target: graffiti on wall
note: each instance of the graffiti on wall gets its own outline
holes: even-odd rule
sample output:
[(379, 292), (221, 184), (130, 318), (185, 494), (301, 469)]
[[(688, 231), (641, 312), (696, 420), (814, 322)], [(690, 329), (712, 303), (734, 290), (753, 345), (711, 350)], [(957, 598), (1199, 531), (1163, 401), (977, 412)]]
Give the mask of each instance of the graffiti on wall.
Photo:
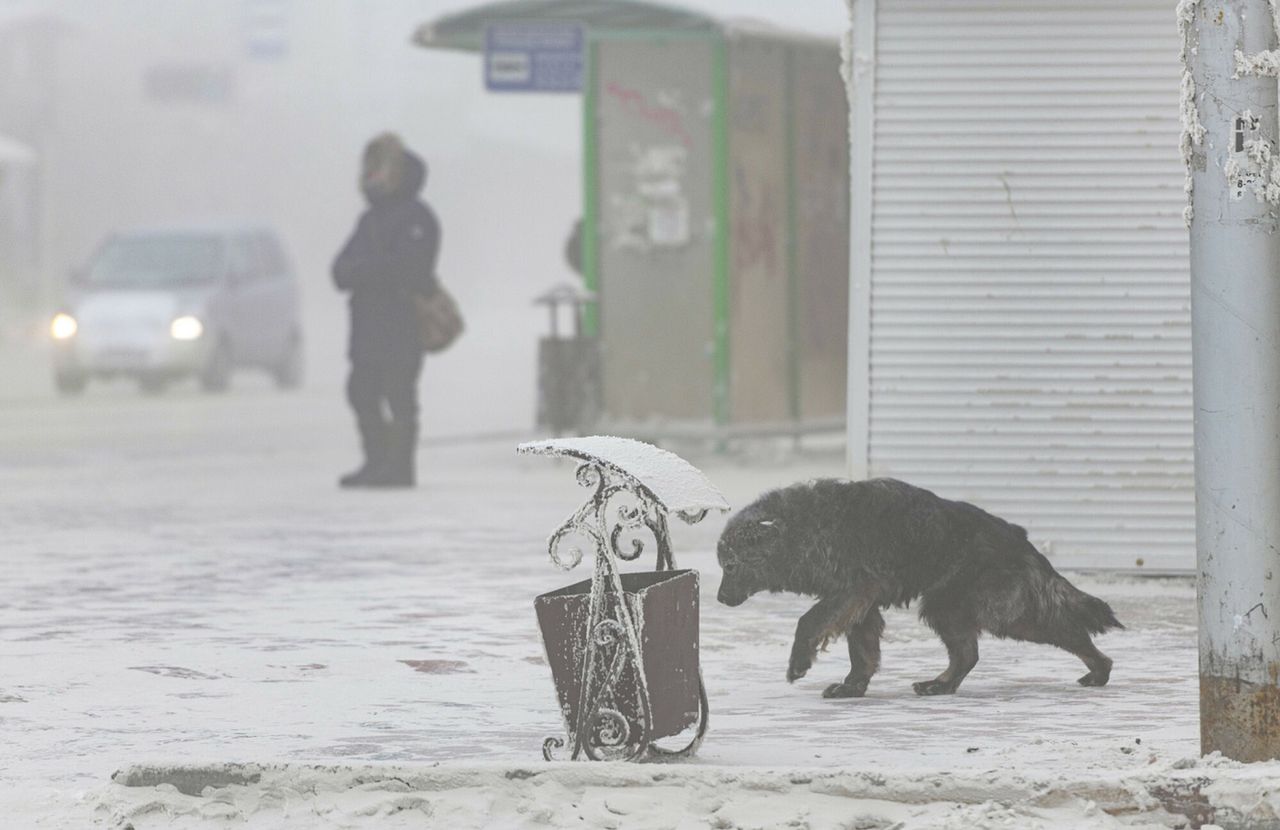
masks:
[(617, 103), (621, 110), (657, 128), (670, 137), (675, 139), (687, 149), (693, 146), (692, 134), (686, 125), (684, 111), (680, 94), (673, 91), (657, 91), (653, 101), (642, 91), (614, 82), (610, 82), (605, 85), (606, 95)]

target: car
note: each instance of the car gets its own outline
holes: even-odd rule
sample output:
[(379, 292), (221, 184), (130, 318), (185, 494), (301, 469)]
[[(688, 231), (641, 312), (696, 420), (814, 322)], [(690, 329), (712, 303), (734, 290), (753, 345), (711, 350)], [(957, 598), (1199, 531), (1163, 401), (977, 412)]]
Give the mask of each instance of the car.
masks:
[(304, 368), (300, 297), (297, 280), (276, 233), (263, 224), (198, 225), (130, 230), (113, 234), (101, 244), (87, 266), (73, 274), (66, 305), (52, 319), (49, 330), (54, 342), (54, 379), (57, 390), (67, 396), (81, 393), (92, 378), (133, 377), (146, 392), (158, 392), (174, 381), (193, 376), (208, 393), (227, 390), (233, 372), (244, 367), (268, 371), (282, 389), (296, 388), (303, 380)]

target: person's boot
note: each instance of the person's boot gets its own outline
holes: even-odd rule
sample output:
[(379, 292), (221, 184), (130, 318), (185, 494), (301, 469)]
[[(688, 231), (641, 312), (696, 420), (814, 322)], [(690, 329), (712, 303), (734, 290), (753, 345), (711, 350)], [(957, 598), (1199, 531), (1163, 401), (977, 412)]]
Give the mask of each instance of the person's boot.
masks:
[(416, 428), (394, 423), (387, 429), (386, 454), (384, 462), (374, 473), (367, 486), (386, 488), (412, 488), (416, 486), (416, 457), (418, 432)]
[(362, 425), (360, 429), (364, 461), (361, 467), (339, 478), (340, 488), (355, 488), (375, 486), (380, 476), (387, 459), (388, 429), (384, 426), (371, 427)]

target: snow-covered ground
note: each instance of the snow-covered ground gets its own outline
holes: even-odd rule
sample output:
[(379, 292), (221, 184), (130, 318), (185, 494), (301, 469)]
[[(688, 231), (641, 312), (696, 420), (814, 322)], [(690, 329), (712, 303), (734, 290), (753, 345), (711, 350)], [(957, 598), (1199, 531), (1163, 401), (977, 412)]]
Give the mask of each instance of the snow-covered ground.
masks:
[[(414, 492), (340, 493), (333, 479), (355, 460), (351, 429), (336, 390), (283, 395), (251, 382), (223, 399), (180, 389), (155, 400), (110, 387), (78, 401), (15, 400), (0, 405), (0, 808), (13, 827), (163, 826), (179, 814), (217, 826), (334, 826), (606, 826), (580, 811), (597, 810), (617, 826), (752, 827), (804, 820), (814, 827), (1108, 826), (1114, 820), (1084, 797), (1001, 805), (972, 788), (982, 783), (1108, 781), (1165, 770), (1198, 752), (1194, 590), (1189, 581), (1079, 577), (1076, 583), (1110, 601), (1127, 628), (1098, 640), (1116, 666), (1108, 688), (1081, 689), (1077, 660), (1047, 647), (985, 640), (979, 665), (955, 697), (918, 698), (909, 687), (945, 666), (943, 646), (906, 611), (889, 614), (882, 669), (864, 700), (826, 701), (819, 691), (848, 670), (839, 644), (794, 686), (783, 680), (791, 636), (806, 599), (761, 596), (734, 610), (717, 605), (714, 542), (723, 519), (674, 528), (678, 564), (703, 572), (702, 656), (712, 715), (710, 732), (695, 762), (678, 767), (613, 769), (541, 766), (540, 743), (562, 729), (533, 617), (534, 595), (589, 575), (586, 565), (567, 575), (548, 563), (544, 538), (584, 498), (567, 463), (515, 455), (514, 442), (430, 441), (421, 454), (423, 485)], [(275, 765), (257, 787), (231, 787), (212, 802), (162, 787), (138, 789), (110, 783), (112, 772), (133, 765), (216, 765), (231, 762)], [(737, 506), (771, 486), (842, 469), (838, 455), (783, 459), (692, 458)], [(915, 783), (914, 806), (872, 796), (846, 782), (865, 775)], [(435, 783), (419, 794), (369, 783), (397, 776), (365, 767), (394, 764), (399, 780), (435, 769)], [(918, 792), (951, 781), (931, 807)]]

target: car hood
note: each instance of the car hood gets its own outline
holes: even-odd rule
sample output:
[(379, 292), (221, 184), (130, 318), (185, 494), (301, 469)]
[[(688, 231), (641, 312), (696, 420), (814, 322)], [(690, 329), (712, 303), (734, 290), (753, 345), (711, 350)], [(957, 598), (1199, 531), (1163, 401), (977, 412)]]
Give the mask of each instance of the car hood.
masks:
[(169, 291), (165, 290), (116, 290), (112, 291), (91, 291), (80, 294), (72, 303), (71, 312), (82, 326), (113, 325), (132, 325), (167, 326), (174, 318), (183, 314), (198, 313), (205, 306), (210, 292), (206, 290)]

